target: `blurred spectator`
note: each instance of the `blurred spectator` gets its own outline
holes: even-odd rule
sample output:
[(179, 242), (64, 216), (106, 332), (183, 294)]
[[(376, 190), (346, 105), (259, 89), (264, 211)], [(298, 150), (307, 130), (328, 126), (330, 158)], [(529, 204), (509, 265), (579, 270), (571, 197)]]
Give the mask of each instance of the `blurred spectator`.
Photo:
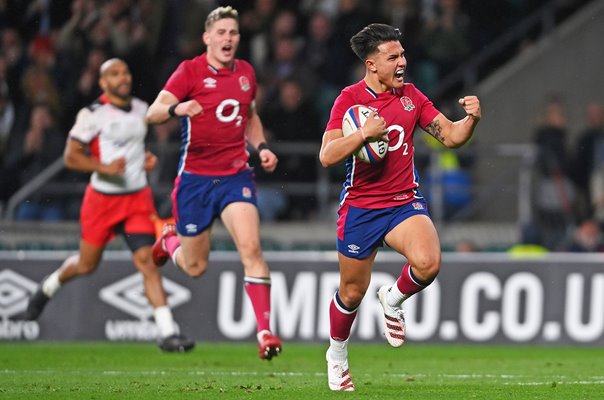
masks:
[(570, 252), (604, 252), (604, 239), (600, 227), (596, 221), (592, 219), (586, 219), (574, 230), (573, 235), (569, 243), (565, 244), (560, 250)]
[(63, 103), (57, 85), (50, 72), (40, 66), (32, 65), (24, 72), (21, 83), (22, 91), (24, 98), (26, 109), (32, 109), (35, 105), (43, 103), (49, 108), (53, 116), (60, 116), (63, 111)]
[[(296, 147), (296, 143), (304, 142), (309, 143), (315, 143), (319, 140), (321, 133), (321, 127), (318, 116), (313, 104), (307, 100), (301, 83), (294, 79), (285, 79), (279, 87), (278, 103), (268, 106), (262, 116), (266, 129), (271, 133), (271, 141), (283, 144), (290, 143), (292, 148)], [(273, 174), (263, 174), (259, 171), (259, 181), (266, 179), (295, 183), (300, 182), (314, 182), (317, 178), (317, 166), (318, 160), (315, 152), (308, 154), (297, 154), (281, 152), (279, 165)], [(313, 192), (304, 194), (289, 195), (288, 203), (289, 207), (285, 216), (294, 219), (307, 218), (316, 207), (316, 199)]]
[(25, 39), (28, 40), (38, 35), (45, 36), (49, 36), (53, 30), (61, 26), (69, 18), (69, 8), (72, 0), (31, 0), (26, 2), (12, 2), (15, 3), (20, 3), (17, 7), (16, 11), (19, 15), (21, 29), (25, 36)]
[[(335, 78), (334, 85), (340, 88), (354, 82), (358, 82), (358, 79), (351, 77), (352, 73), (357, 66), (361, 64), (350, 48), (349, 40), (355, 34), (372, 22), (378, 22), (373, 20), (375, 12), (372, 12), (370, 2), (362, 2), (358, 0), (340, 0), (338, 11), (334, 24), (334, 47), (331, 55), (332, 59), (337, 60), (343, 71)], [(362, 8), (363, 3), (366, 9)]]
[(4, 81), (0, 80), (0, 165), (2, 165), (4, 158), (6, 147), (14, 125), (16, 117), (15, 112), (15, 108), (9, 94), (8, 86)]
[(558, 98), (552, 98), (546, 104), (541, 123), (537, 128), (533, 138), (537, 148), (535, 196), (536, 222), (541, 232), (543, 243), (546, 247), (552, 250), (556, 249), (565, 238), (568, 229), (573, 220), (573, 207), (575, 195), (574, 187), (569, 177), (569, 157), (566, 152), (567, 146), (567, 123), (562, 100)]
[(23, 72), (27, 65), (27, 55), (21, 38), (17, 30), (13, 28), (7, 28), (2, 31), (0, 47), (2, 50), (2, 55), (5, 60), (6, 66), (6, 75), (5, 79), (12, 97), (15, 102), (19, 103), (22, 97), (20, 87), (21, 77)]
[(460, 10), (459, 0), (439, 0), (435, 16), (429, 16), (424, 27), (420, 44), (425, 60), (417, 62), (412, 74), (419, 87), (428, 94), (432, 92), (440, 78), (457, 68), (470, 53), (469, 30), (469, 17)]
[(263, 69), (269, 58), (271, 43), (270, 33), (274, 18), (278, 10), (276, 0), (255, 0), (253, 8), (241, 13), (240, 24), (241, 35), (240, 52), (240, 57), (247, 59), (259, 70)]
[[(179, 0), (170, 2), (172, 10), (167, 28), (166, 37), (171, 40), (170, 34), (175, 34), (174, 43), (163, 43), (169, 49), (166, 49), (164, 56), (181, 58), (188, 59), (200, 54), (203, 50), (202, 34), (204, 30), (203, 22), (209, 12), (213, 7), (211, 1), (199, 0)], [(173, 66), (164, 67), (171, 72), (175, 68), (178, 63)], [(164, 82), (169, 76), (169, 72), (165, 78), (159, 81)], [(170, 32), (171, 30), (177, 32)]]
[(455, 247), (455, 252), (462, 253), (471, 253), (479, 251), (478, 246), (472, 241), (468, 240), (465, 240), (458, 242)]
[[(34, 106), (31, 112), (29, 125), (23, 135), (12, 136), (2, 174), (2, 199), (6, 200), (23, 185), (29, 182), (52, 163), (61, 157), (63, 150), (65, 139), (64, 135), (56, 129), (55, 120), (50, 107), (45, 104), (39, 104)], [(50, 220), (55, 221), (63, 218), (63, 212), (57, 199), (33, 195), (19, 206), (16, 213), (16, 218), (23, 220)]]
[(334, 100), (340, 91), (339, 86), (332, 84), (338, 81), (342, 73), (342, 65), (338, 59), (329, 56), (335, 51), (337, 51), (334, 41), (332, 20), (325, 14), (319, 12), (312, 14), (308, 22), (307, 35), (302, 54), (302, 58), (308, 66), (312, 69), (316, 76), (318, 87), (315, 97), (315, 108), (319, 113), (320, 122), (323, 127), (329, 119), (329, 111)]
[(593, 102), (586, 107), (586, 126), (579, 135), (575, 150), (572, 175), (579, 191), (577, 211), (579, 218), (595, 217), (599, 223), (604, 224), (604, 105)]
[(520, 243), (515, 244), (508, 249), (507, 252), (510, 256), (514, 258), (535, 257), (539, 257), (548, 253), (549, 253), (549, 249), (543, 245), (542, 234), (539, 228), (533, 224), (528, 224), (522, 228)]
[(383, 23), (386, 23), (399, 29), (402, 34), (402, 40), (405, 51), (407, 55), (412, 55), (415, 59), (420, 53), (418, 47), (420, 44), (420, 35), (422, 31), (422, 23), (419, 11), (414, 0), (384, 0), (382, 4), (380, 17)]
[(275, 43), (274, 54), (274, 58), (260, 74), (263, 83), (267, 91), (267, 95), (270, 100), (279, 96), (279, 87), (286, 79), (295, 78), (300, 81), (306, 93), (314, 93), (316, 89), (316, 76), (300, 56), (301, 49), (298, 45), (296, 39), (288, 36), (277, 39)]
[(79, 69), (75, 70), (75, 75), (70, 83), (69, 92), (71, 95), (65, 99), (64, 105), (65, 111), (65, 124), (68, 125), (74, 121), (77, 113), (80, 109), (92, 103), (100, 94), (100, 90), (98, 86), (98, 72), (103, 61), (109, 58), (104, 49), (95, 47), (89, 51), (85, 59), (85, 64)]

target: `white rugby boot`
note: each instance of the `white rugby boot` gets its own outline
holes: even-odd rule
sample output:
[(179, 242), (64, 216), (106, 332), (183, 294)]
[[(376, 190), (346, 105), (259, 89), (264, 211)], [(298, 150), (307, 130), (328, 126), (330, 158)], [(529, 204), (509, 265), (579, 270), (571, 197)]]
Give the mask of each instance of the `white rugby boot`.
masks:
[(399, 307), (393, 307), (388, 304), (387, 297), (390, 286), (386, 285), (379, 288), (377, 295), (384, 312), (384, 334), (389, 344), (393, 347), (399, 347), (404, 344), (406, 331), (404, 311)]
[(329, 388), (333, 391), (354, 391), (355, 387), (352, 381), (349, 370), (347, 355), (342, 359), (332, 357), (330, 349), (329, 347), (326, 353), (326, 358), (328, 370), (328, 382)]

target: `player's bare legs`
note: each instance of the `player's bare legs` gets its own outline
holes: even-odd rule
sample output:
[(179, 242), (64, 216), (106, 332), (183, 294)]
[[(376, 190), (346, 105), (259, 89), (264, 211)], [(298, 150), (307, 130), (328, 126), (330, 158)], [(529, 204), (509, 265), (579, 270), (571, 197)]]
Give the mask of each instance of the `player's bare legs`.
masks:
[(132, 260), (137, 270), (143, 275), (143, 284), (146, 297), (153, 308), (164, 306), (167, 304), (166, 297), (161, 280), (161, 275), (157, 266), (154, 265), (151, 258), (151, 248), (148, 246), (137, 249), (133, 254)]
[(228, 205), (221, 214), (221, 218), (226, 228), (229, 232), (233, 239), (242, 261), (245, 275), (255, 277), (264, 277), (269, 276), (269, 268), (263, 257), (260, 242), (260, 222), (257, 208), (252, 203), (236, 202)]
[(363, 298), (370, 283), (373, 263), (377, 254), (377, 249), (370, 256), (364, 259), (356, 259), (347, 257), (340, 253), (338, 255), (340, 270), (340, 274), (339, 297), (345, 305), (351, 308), (355, 308), (359, 306)]
[(440, 241), (435, 227), (430, 218), (424, 215), (415, 215), (402, 222), (387, 234), (385, 238), (385, 243), (400, 254), (404, 255), (412, 267), (413, 273), (417, 278), (425, 282), (431, 282), (437, 275), (440, 269), (441, 257)]
[(143, 284), (146, 296), (154, 311), (154, 318), (159, 331), (159, 346), (163, 351), (174, 352), (184, 352), (189, 351), (194, 348), (195, 342), (180, 334), (179, 329), (173, 318), (171, 310), (167, 305), (166, 297), (162, 282), (162, 278), (158, 267), (153, 263), (152, 256), (152, 251), (150, 246), (144, 246), (134, 251), (132, 259), (134, 264), (143, 277)]
[(59, 281), (63, 284), (78, 276), (87, 275), (95, 271), (101, 260), (104, 249), (104, 247), (93, 245), (81, 239), (80, 244), (79, 255), (67, 258), (59, 269)]
[(81, 239), (79, 254), (68, 257), (61, 266), (42, 281), (38, 289), (31, 297), (24, 315), (24, 319), (29, 320), (34, 320), (39, 317), (48, 302), (65, 283), (81, 275), (87, 275), (95, 271), (101, 260), (104, 248), (90, 244)]
[(211, 229), (207, 229), (198, 235), (193, 237), (178, 235), (178, 240), (180, 243), (180, 249), (175, 252), (173, 256), (173, 259), (181, 270), (190, 276), (196, 278), (202, 276), (207, 271), (210, 249)]
[(260, 221), (258, 211), (254, 204), (243, 202), (234, 202), (225, 207), (221, 215), (222, 220), (233, 239), (243, 264), (245, 287), (252, 304), (257, 319), (257, 337), (259, 344), (259, 354), (260, 358), (269, 360), (280, 353), (282, 348), (280, 339), (272, 334), (270, 328), (270, 292), (271, 282), (269, 268), (263, 257), (260, 241)]
[(430, 218), (425, 215), (415, 215), (403, 221), (385, 236), (385, 243), (407, 258), (407, 262), (403, 267), (400, 275), (394, 284), (382, 286), (378, 291), (378, 299), (384, 310), (384, 333), (389, 344), (394, 347), (401, 347), (405, 341), (406, 331), (404, 313), (401, 306), (406, 299), (425, 288), (432, 282), (439, 272), (441, 259), (440, 244), (436, 230)]

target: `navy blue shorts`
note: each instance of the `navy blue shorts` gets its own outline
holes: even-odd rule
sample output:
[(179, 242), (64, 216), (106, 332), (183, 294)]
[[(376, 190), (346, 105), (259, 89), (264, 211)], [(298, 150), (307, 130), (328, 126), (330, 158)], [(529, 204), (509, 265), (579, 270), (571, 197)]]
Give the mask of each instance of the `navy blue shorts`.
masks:
[(249, 170), (230, 176), (204, 176), (184, 173), (178, 178), (172, 195), (177, 231), (184, 236), (197, 236), (211, 226), (214, 220), (218, 218), (227, 205), (234, 202), (245, 202), (257, 205), (257, 197), (253, 171)]
[(346, 205), (342, 206), (338, 212), (339, 216), (337, 224), (337, 248), (338, 252), (350, 258), (361, 259), (367, 258), (377, 248), (383, 246), (383, 240), (389, 232), (406, 219), (414, 215), (429, 215), (425, 199), (416, 199), (404, 205), (380, 209), (367, 209)]

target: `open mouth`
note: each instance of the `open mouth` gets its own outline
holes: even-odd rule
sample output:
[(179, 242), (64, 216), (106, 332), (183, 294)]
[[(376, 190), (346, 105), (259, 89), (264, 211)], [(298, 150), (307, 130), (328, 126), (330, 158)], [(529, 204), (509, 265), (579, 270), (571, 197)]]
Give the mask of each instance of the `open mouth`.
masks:
[(396, 79), (401, 80), (404, 78), (405, 69), (404, 68), (400, 68), (402, 69), (397, 70), (394, 75)]

